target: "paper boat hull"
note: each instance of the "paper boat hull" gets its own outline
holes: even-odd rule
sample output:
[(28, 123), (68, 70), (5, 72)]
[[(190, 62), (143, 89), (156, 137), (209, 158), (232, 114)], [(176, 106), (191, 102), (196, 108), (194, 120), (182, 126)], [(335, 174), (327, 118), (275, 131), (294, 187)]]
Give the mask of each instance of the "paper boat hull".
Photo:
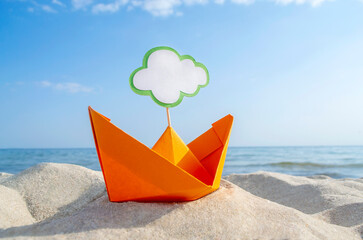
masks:
[(194, 175), (180, 167), (175, 165), (160, 155), (155, 151), (146, 146), (111, 123), (109, 119), (100, 114), (89, 107), (89, 112), (94, 139), (109, 198), (111, 202), (134, 201), (189, 201), (197, 199), (206, 195), (214, 191), (219, 188), (221, 178), (233, 121), (233, 117), (229, 115), (212, 124), (212, 128), (187, 145), (190, 150), (210, 175), (210, 179), (200, 180)]

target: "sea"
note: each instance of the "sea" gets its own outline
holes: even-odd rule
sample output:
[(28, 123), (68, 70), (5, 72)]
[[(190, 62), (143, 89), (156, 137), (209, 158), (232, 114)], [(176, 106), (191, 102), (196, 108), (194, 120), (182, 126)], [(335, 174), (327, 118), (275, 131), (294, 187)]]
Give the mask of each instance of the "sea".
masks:
[[(228, 150), (223, 175), (247, 173), (251, 173), (259, 171), (265, 171), (276, 172), (298, 176), (326, 175), (335, 178), (363, 178), (363, 146), (336, 146), (290, 147), (230, 147)], [(0, 172), (16, 174), (34, 165), (44, 162), (67, 163), (80, 165), (91, 169), (100, 171), (100, 166), (95, 148), (73, 148), (71, 149), (0, 149)]]

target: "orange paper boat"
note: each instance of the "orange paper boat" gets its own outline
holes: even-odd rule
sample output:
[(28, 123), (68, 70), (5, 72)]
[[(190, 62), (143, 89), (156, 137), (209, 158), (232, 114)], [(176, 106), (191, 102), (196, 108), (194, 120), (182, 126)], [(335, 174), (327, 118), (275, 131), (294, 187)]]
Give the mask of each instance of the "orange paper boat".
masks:
[(109, 198), (111, 202), (134, 201), (190, 201), (203, 197), (219, 188), (233, 121), (233, 117), (228, 115), (213, 124), (211, 128), (186, 146), (172, 128), (168, 127), (152, 149), (149, 148), (126, 133), (111, 123), (109, 119), (89, 107), (90, 118), (96, 147)]

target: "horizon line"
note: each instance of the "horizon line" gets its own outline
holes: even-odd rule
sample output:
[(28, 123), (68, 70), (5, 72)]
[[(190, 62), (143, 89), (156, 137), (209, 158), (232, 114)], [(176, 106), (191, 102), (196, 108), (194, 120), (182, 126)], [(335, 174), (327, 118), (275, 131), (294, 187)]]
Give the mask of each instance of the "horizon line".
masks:
[[(227, 148), (270, 148), (289, 147), (363, 147), (363, 143), (362, 145), (265, 145), (247, 146), (249, 145), (243, 146), (230, 146)], [(78, 149), (97, 149), (94, 147), (28, 147), (30, 148), (22, 147), (11, 147), (7, 148), (0, 148), (0, 150), (53, 150)]]

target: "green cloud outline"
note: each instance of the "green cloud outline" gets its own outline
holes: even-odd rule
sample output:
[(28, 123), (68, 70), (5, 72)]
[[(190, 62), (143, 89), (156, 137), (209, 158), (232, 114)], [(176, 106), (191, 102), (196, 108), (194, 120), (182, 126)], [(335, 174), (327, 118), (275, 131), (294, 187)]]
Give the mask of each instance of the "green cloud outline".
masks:
[[(207, 86), (209, 83), (209, 73), (207, 69), (202, 63), (198, 62), (196, 62), (194, 58), (192, 56), (188, 55), (181, 55), (174, 49), (170, 47), (164, 46), (158, 46), (160, 47), (155, 47), (151, 49), (144, 55), (143, 62), (142, 66), (134, 70), (131, 74), (129, 80), (130, 86), (132, 90), (136, 93), (140, 95), (150, 96), (153, 100), (155, 102), (159, 105), (163, 107), (169, 108), (174, 107), (180, 104), (185, 96), (190, 97), (192, 97), (198, 94), (200, 90), (200, 88)], [(202, 85), (198, 85), (197, 89), (194, 93), (190, 94), (186, 93), (182, 91), (179, 91), (180, 93), (179, 99), (175, 102), (170, 104), (168, 104), (161, 102), (156, 98), (152, 92), (152, 90), (141, 90), (135, 87), (133, 83), (133, 79), (135, 74), (139, 71), (148, 68), (147, 64), (149, 56), (154, 52), (160, 50), (168, 50), (173, 52), (179, 57), (180, 61), (187, 59), (191, 60), (194, 64), (196, 67), (200, 67), (201, 68), (206, 72), (207, 78), (206, 84)]]

